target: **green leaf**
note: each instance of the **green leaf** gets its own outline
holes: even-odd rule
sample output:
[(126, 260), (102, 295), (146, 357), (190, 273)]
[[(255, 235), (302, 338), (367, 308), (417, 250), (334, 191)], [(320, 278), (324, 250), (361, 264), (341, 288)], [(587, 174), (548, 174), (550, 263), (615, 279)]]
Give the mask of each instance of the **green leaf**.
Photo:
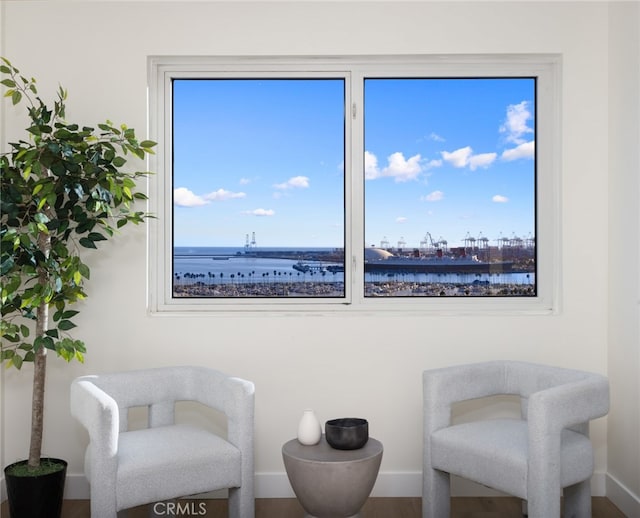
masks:
[(86, 237), (84, 237), (79, 239), (79, 244), (84, 247), (87, 248), (97, 249), (97, 248), (93, 241)]
[(37, 352), (45, 346), (44, 341), (44, 337), (40, 336), (34, 340), (33, 347), (34, 351)]
[(22, 174), (23, 178), (26, 180), (28, 179), (30, 175), (32, 170), (32, 166), (31, 165), (27, 165), (24, 169), (23, 173)]
[(116, 156), (113, 160), (112, 162), (115, 167), (117, 168), (121, 168), (126, 163), (126, 159), (125, 159), (122, 157)]
[(88, 280), (90, 279), (90, 269), (86, 264), (82, 263), (78, 265), (78, 270), (82, 276), (83, 277)]
[(14, 355), (8, 362), (8, 366), (9, 366), (13, 365), (16, 369), (20, 370), (22, 365), (23, 360), (21, 359), (23, 358), (18, 355)]
[(14, 88), (17, 86), (15, 82), (16, 81), (14, 81), (10, 79), (5, 79), (1, 81), (0, 80), (0, 84), (2, 84), (10, 88)]
[(0, 353), (0, 362), (3, 362), (10, 359), (15, 355), (14, 351), (10, 349), (5, 349), (7, 350), (1, 350)]
[(14, 264), (14, 258), (13, 256), (9, 256), (5, 258), (5, 259), (0, 265), (0, 275), (4, 276), (5, 275), (13, 268)]
[(66, 331), (75, 328), (76, 326), (74, 323), (69, 320), (61, 320), (58, 325), (57, 327), (61, 330)]
[(93, 241), (103, 241), (108, 239), (101, 234), (96, 232), (92, 232), (88, 234), (87, 238)]
[(43, 342), (45, 347), (50, 350), (55, 350), (55, 344), (54, 340), (50, 337), (48, 336), (44, 336), (43, 338)]

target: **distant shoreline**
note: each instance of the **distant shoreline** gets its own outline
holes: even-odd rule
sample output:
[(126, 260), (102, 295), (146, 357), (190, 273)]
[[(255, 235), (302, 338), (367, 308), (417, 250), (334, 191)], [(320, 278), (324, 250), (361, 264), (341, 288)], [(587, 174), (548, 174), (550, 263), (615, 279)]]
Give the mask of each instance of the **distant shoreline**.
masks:
[[(213, 285), (198, 282), (188, 284), (174, 285), (173, 296), (179, 298), (301, 298), (315, 297), (326, 298), (344, 297), (344, 287), (342, 283), (320, 282), (275, 282), (270, 284), (258, 283), (246, 283)], [(508, 284), (459, 283), (393, 282), (378, 281), (365, 283), (365, 296), (370, 297), (473, 297), (491, 297), (536, 296), (536, 285)]]

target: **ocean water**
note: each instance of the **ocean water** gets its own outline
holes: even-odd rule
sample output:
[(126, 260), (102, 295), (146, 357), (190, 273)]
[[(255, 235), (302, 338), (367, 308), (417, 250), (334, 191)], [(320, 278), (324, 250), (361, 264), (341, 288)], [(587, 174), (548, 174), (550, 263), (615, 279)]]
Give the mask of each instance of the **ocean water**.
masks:
[[(194, 282), (202, 282), (207, 284), (296, 282), (344, 282), (344, 273), (321, 271), (303, 273), (292, 268), (298, 261), (294, 260), (248, 257), (242, 254), (244, 249), (240, 247), (175, 247), (173, 261), (174, 282), (188, 284)], [(389, 275), (383, 272), (375, 274), (365, 274), (365, 283), (385, 281), (433, 283), (463, 283), (468, 284), (478, 281), (499, 284), (535, 285), (535, 273), (479, 274), (434, 274), (418, 273)], [(316, 248), (261, 248), (260, 251), (298, 251), (323, 250)], [(304, 263), (319, 267), (325, 267), (333, 263), (317, 263), (306, 261)]]

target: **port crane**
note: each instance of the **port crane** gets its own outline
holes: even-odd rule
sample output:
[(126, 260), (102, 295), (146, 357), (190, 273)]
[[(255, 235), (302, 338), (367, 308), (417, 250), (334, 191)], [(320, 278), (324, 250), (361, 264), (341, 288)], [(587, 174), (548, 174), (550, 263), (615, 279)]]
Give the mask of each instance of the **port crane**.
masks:
[(249, 239), (249, 234), (246, 234), (245, 244), (244, 249), (245, 247), (245, 252), (248, 252), (256, 248), (256, 241), (255, 232), (252, 232), (251, 242)]
[(420, 242), (420, 247), (425, 251), (433, 250), (434, 252), (440, 249), (446, 249), (448, 243), (444, 239), (440, 238), (440, 241), (435, 241), (432, 236), (430, 232), (427, 232)]
[(427, 231), (423, 239), (420, 243), (420, 247), (424, 249), (425, 249), (429, 248), (429, 244), (434, 251), (440, 248), (439, 243), (440, 242), (435, 242), (430, 233), (428, 232)]

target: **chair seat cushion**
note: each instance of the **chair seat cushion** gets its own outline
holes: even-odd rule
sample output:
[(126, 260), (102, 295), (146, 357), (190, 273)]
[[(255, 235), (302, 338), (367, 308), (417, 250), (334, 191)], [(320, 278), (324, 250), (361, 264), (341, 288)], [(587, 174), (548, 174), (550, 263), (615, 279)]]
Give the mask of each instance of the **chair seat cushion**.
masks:
[(241, 454), (240, 450), (222, 438), (203, 429), (188, 425), (173, 425), (121, 433), (119, 437), (118, 452), (117, 484), (116, 491), (118, 497), (117, 508), (123, 509), (143, 504), (230, 487), (239, 487), (241, 483)]
[[(528, 443), (527, 422), (519, 419), (494, 419), (461, 424), (441, 429), (431, 435), (431, 463), (433, 468), (454, 474), (524, 499), (527, 499), (527, 471)], [(590, 477), (593, 471), (593, 454), (591, 444), (588, 437), (570, 430), (563, 430), (561, 440), (561, 486), (567, 487)]]

